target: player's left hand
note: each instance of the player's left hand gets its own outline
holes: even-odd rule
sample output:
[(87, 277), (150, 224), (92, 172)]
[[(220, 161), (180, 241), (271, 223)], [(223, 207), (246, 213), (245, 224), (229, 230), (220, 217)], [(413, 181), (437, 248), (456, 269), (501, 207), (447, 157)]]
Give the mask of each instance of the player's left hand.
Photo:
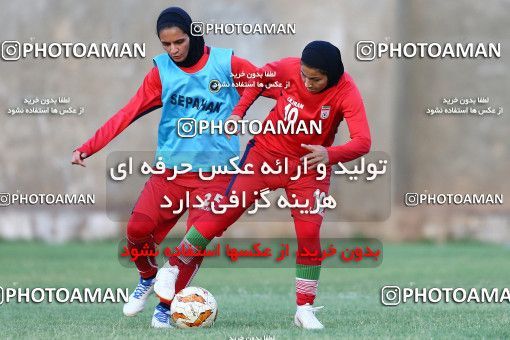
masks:
[(302, 147), (310, 151), (311, 152), (304, 156), (300, 158), (301, 162), (304, 162), (305, 158), (307, 159), (309, 169), (315, 169), (320, 162), (326, 165), (329, 163), (329, 159), (327, 150), (324, 146), (318, 145), (301, 144), (301, 148)]
[[(226, 121), (232, 121), (236, 122), (242, 119), (240, 116), (236, 115), (232, 115), (228, 117)], [(225, 134), (225, 135), (229, 140), (233, 135), (233, 134)], [(239, 134), (239, 130), (238, 129), (234, 135), (237, 135)]]

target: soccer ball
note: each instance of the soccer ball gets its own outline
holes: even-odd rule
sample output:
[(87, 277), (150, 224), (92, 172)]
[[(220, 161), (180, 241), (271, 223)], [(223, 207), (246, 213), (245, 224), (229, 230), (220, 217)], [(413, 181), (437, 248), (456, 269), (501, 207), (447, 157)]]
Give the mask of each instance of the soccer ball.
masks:
[(171, 304), (170, 313), (175, 325), (179, 328), (206, 327), (212, 326), (217, 316), (217, 302), (210, 292), (200, 287), (186, 287), (175, 295)]

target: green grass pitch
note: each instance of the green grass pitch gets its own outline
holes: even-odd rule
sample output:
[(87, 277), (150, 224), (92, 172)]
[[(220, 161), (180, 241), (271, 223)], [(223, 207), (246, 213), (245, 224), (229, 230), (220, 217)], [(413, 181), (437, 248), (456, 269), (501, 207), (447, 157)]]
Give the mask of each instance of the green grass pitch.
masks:
[[(122, 304), (59, 304), (55, 303), (27, 304), (12, 303), (0, 305), (0, 338), (119, 338), (174, 338), (199, 339), (262, 338), (270, 336), (276, 339), (345, 338), (357, 339), (400, 338), (488, 338), (510, 338), (510, 304), (443, 303), (431, 304), (405, 304), (395, 307), (384, 307), (380, 301), (380, 289), (386, 285), (399, 285), (403, 287), (510, 287), (510, 248), (504, 246), (463, 243), (441, 245), (421, 244), (384, 245), (384, 259), (380, 267), (365, 269), (324, 269), (321, 275), (317, 304), (326, 306), (317, 315), (326, 327), (323, 331), (303, 331), (293, 326), (294, 300), (294, 269), (225, 269), (205, 268), (200, 271), (192, 285), (204, 287), (214, 294), (219, 304), (219, 315), (216, 323), (212, 329), (168, 330), (154, 330), (149, 325), (156, 299), (151, 298), (146, 310), (136, 317), (129, 318), (122, 316)], [(117, 243), (111, 242), (50, 245), (38, 243), (0, 242), (0, 287), (98, 287), (107, 288), (128, 287), (131, 291), (137, 281), (136, 270), (121, 266), (117, 258)]]

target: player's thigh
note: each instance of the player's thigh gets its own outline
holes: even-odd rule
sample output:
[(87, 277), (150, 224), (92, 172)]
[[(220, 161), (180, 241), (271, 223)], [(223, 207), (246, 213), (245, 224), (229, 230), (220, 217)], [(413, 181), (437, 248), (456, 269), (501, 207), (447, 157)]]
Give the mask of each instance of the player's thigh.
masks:
[(287, 198), (291, 204), (296, 203), (305, 207), (291, 208), (291, 214), (294, 219), (311, 222), (321, 225), (327, 209), (324, 205), (324, 198), (329, 195), (330, 183), (330, 178), (329, 176), (321, 180), (317, 180), (315, 175), (308, 175), (288, 183), (285, 188)]
[(187, 230), (200, 218), (211, 212), (211, 205), (220, 203), (224, 198), (232, 176), (218, 175), (209, 181), (201, 180), (201, 182), (196, 184), (196, 186), (189, 194), (190, 202), (189, 213), (186, 225)]
[(132, 212), (143, 214), (150, 217), (156, 225), (153, 234), (155, 242), (159, 244), (173, 227), (181, 216), (185, 213), (187, 207), (184, 205), (187, 189), (184, 187), (167, 180), (166, 176), (158, 175), (152, 175), (146, 183)]
[[(198, 195), (206, 195), (212, 199), (205, 208), (190, 208), (190, 217), (188, 221), (188, 227), (195, 226), (203, 236), (209, 239), (220, 236), (223, 232), (239, 219), (246, 210), (254, 203), (260, 192), (265, 186), (262, 180), (253, 177), (248, 175), (240, 175), (232, 181), (228, 195), (223, 195), (219, 192), (215, 192), (204, 188), (197, 190)], [(234, 199), (237, 199), (236, 204), (232, 204)]]

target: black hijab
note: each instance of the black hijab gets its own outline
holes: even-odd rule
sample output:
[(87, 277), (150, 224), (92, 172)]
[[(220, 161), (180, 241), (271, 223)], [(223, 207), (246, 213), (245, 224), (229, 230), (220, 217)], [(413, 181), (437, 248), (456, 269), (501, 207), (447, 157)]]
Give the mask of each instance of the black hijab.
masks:
[(325, 89), (329, 88), (337, 84), (344, 71), (344, 67), (341, 58), (340, 50), (335, 46), (328, 42), (324, 41), (312, 41), (303, 49), (301, 60), (306, 66), (318, 69), (325, 73), (328, 78), (328, 83)]

